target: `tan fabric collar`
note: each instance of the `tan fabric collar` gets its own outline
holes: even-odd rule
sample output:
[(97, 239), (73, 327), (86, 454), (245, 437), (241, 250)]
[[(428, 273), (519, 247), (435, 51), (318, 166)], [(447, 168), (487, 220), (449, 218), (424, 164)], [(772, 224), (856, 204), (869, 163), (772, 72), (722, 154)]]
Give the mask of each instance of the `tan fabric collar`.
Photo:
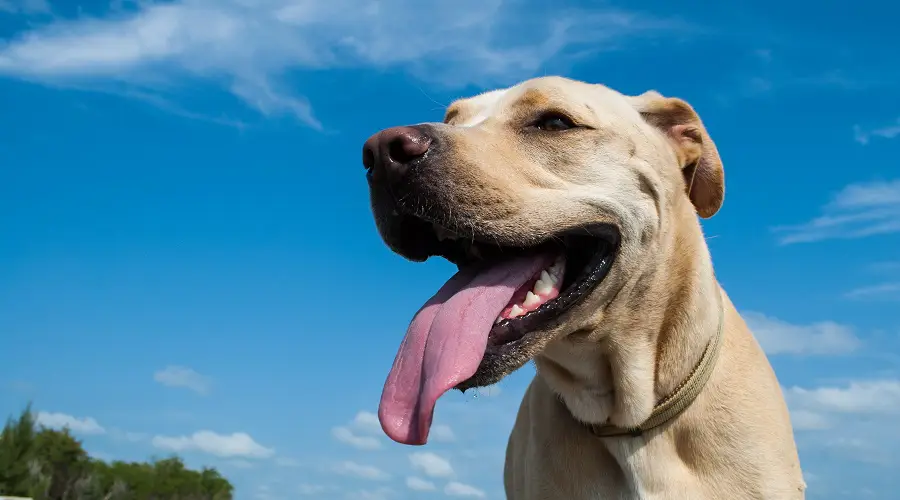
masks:
[(719, 318), (717, 332), (705, 349), (698, 363), (687, 378), (670, 394), (659, 401), (655, 406), (649, 418), (636, 428), (629, 429), (621, 428), (608, 424), (587, 424), (593, 434), (599, 437), (619, 437), (624, 436), (637, 437), (673, 419), (687, 409), (700, 393), (711, 376), (716, 363), (724, 335), (724, 306), (721, 291), (717, 290), (717, 296), (719, 308)]

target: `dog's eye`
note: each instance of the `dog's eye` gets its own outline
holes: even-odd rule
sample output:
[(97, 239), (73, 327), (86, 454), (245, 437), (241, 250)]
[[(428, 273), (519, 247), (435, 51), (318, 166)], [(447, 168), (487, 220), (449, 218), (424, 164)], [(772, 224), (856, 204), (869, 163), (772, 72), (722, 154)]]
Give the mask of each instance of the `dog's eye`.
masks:
[(568, 117), (560, 113), (554, 113), (556, 112), (546, 114), (540, 117), (533, 125), (536, 129), (547, 131), (562, 131), (574, 128), (576, 127), (575, 123)]

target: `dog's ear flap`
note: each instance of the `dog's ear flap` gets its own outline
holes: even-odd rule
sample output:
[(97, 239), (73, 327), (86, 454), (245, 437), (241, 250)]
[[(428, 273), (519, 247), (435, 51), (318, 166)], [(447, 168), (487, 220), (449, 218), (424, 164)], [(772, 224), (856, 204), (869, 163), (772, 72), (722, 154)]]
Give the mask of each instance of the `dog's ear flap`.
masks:
[(712, 217), (721, 207), (724, 200), (724, 169), (716, 147), (694, 109), (686, 102), (677, 98), (667, 98), (655, 91), (648, 91), (631, 99), (635, 107), (646, 121), (661, 130), (673, 143), (681, 165), (686, 185), (686, 191), (698, 214), (704, 218)]

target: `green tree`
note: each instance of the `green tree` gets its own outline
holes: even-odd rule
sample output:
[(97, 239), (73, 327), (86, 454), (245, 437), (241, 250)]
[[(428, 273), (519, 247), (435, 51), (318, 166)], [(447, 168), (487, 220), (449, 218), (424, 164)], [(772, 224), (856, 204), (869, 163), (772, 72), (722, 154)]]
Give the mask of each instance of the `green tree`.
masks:
[(188, 469), (180, 458), (173, 457), (145, 462), (104, 461), (91, 458), (68, 429), (58, 430), (41, 428), (37, 425), (29, 405), (16, 419), (8, 419), (0, 436), (0, 494), (30, 497), (36, 500), (232, 500), (233, 486), (213, 468), (205, 468), (198, 471)]
[(81, 490), (85, 487), (84, 482), (90, 482), (92, 464), (80, 441), (74, 438), (67, 429), (60, 430), (42, 429), (36, 434), (34, 442), (34, 452), (40, 476), (47, 482), (45, 490), (34, 496), (52, 499), (69, 499), (74, 497), (76, 493), (76, 485), (80, 484)]
[(16, 421), (9, 417), (0, 435), (0, 494), (16, 496), (25, 496), (31, 493), (30, 489), (33, 485), (32, 467), (35, 456), (35, 446), (36, 424), (29, 404)]

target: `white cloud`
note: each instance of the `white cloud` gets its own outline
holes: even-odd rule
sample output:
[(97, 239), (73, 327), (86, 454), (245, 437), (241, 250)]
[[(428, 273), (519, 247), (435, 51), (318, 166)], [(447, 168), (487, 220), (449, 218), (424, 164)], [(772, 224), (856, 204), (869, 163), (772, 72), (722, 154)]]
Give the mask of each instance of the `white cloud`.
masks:
[(362, 6), (355, 0), (179, 0), (168, 2), (139, 2), (131, 12), (114, 12), (103, 18), (85, 16), (55, 20), (24, 32), (0, 47), (0, 74), (44, 82), (82, 86), (122, 86), (162, 93), (177, 88), (176, 80), (189, 79), (216, 84), (265, 115), (288, 114), (315, 128), (322, 128), (306, 99), (289, 90), (297, 85), (283, 76), (301, 71), (331, 68), (401, 68), (420, 80), (453, 87), (502, 84), (544, 72), (548, 61), (561, 61), (570, 53), (621, 50), (626, 42), (684, 33), (692, 29), (684, 23), (634, 13), (604, 5), (583, 9), (550, 7), (540, 2), (504, 2), (500, 0), (466, 0), (432, 3), (409, 0), (387, 0)]
[(352, 426), (357, 429), (364, 432), (381, 435), (383, 432), (377, 415), (373, 413), (364, 411), (360, 411), (355, 417), (352, 423)]
[(822, 387), (811, 389), (792, 387), (784, 392), (790, 406), (797, 409), (825, 413), (852, 415), (900, 415), (900, 380), (887, 380), (853, 381), (842, 387)]
[[(379, 438), (383, 433), (377, 415), (366, 411), (359, 411), (348, 426), (337, 426), (332, 428), (332, 437), (338, 441), (362, 450), (373, 450), (382, 448)], [(372, 434), (370, 435), (360, 435), (357, 433)]]
[(159, 371), (154, 374), (154, 380), (163, 385), (170, 387), (185, 388), (203, 395), (208, 394), (211, 384), (211, 380), (207, 377), (200, 374), (190, 368), (179, 366), (169, 366)]
[(799, 409), (790, 411), (790, 416), (793, 428), (796, 431), (813, 430), (820, 430), (830, 428), (832, 424), (829, 421), (824, 415), (808, 410)]
[(444, 493), (449, 496), (466, 497), (481, 498), (485, 498), (486, 496), (485, 492), (470, 485), (457, 482), (449, 482), (444, 489)]
[(338, 441), (362, 450), (373, 450), (381, 448), (381, 443), (377, 438), (369, 436), (359, 436), (355, 434), (349, 429), (345, 427), (334, 427), (332, 430), (332, 436)]
[(431, 452), (419, 452), (410, 454), (409, 459), (414, 469), (418, 470), (431, 477), (449, 477), (454, 475), (454, 470), (447, 460)]
[(38, 413), (36, 417), (37, 423), (45, 427), (60, 430), (67, 427), (73, 433), (89, 435), (96, 434), (104, 434), (106, 431), (96, 420), (90, 417), (80, 418), (61, 413), (42, 412)]
[(248, 458), (268, 458), (274, 454), (274, 450), (263, 446), (258, 443), (248, 434), (239, 432), (228, 435), (219, 434), (204, 429), (189, 436), (170, 437), (164, 436), (155, 436), (151, 442), (157, 448), (176, 452), (197, 451), (225, 458), (239, 457)]
[(877, 379), (852, 381), (841, 384), (809, 388), (795, 387), (783, 389), (789, 407), (794, 428), (798, 433), (798, 445), (809, 454), (828, 456), (840, 462), (854, 461), (874, 465), (896, 468), (896, 449), (899, 444), (900, 434), (893, 432), (900, 410), (900, 379)]
[(365, 479), (381, 481), (390, 479), (390, 475), (375, 466), (359, 464), (351, 461), (346, 461), (339, 464), (333, 469), (340, 474), (353, 476)]
[(808, 325), (796, 325), (752, 311), (742, 313), (747, 324), (767, 354), (829, 355), (844, 354), (851, 352), (859, 347), (860, 342), (854, 333), (851, 327), (828, 321), (820, 322)]
[(436, 490), (435, 484), (429, 481), (416, 477), (406, 477), (406, 484), (409, 489), (416, 491), (432, 491)]
[(433, 440), (437, 442), (452, 442), (456, 440), (456, 436), (452, 429), (448, 425), (433, 425), (429, 433), (429, 439)]
[(833, 196), (830, 202), (821, 209), (821, 215), (803, 224), (773, 228), (774, 231), (781, 234), (780, 239), (781, 244), (787, 244), (818, 241), (828, 239), (841, 239), (858, 238), (891, 233), (900, 232), (900, 179), (853, 184), (847, 186)]
[(854, 126), (853, 132), (855, 141), (864, 145), (868, 144), (872, 138), (892, 139), (896, 137), (900, 136), (900, 118), (895, 123), (882, 127), (866, 130), (858, 125)]

